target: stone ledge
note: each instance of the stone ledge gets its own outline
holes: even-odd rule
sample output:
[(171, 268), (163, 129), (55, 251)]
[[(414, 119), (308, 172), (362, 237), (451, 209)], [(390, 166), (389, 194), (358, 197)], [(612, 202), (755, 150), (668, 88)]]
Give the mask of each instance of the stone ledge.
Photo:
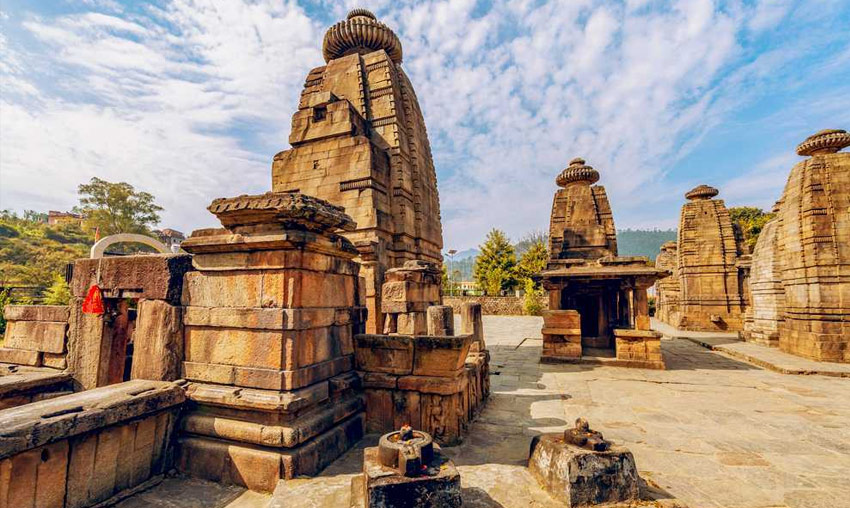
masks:
[(176, 383), (156, 381), (133, 380), (123, 383), (107, 386), (56, 398), (32, 403), (0, 412), (0, 459), (20, 452), (165, 409), (183, 403), (185, 399), (185, 390)]

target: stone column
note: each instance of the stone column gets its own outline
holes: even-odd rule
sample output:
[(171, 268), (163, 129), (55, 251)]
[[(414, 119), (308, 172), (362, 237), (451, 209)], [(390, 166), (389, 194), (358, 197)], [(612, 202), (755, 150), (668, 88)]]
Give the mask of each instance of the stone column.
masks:
[(483, 322), (482, 311), (480, 303), (470, 302), (466, 302), (462, 304), (460, 314), (461, 326), (460, 335), (473, 335), (473, 344), (471, 350), (478, 351), (486, 349), (483, 328)]

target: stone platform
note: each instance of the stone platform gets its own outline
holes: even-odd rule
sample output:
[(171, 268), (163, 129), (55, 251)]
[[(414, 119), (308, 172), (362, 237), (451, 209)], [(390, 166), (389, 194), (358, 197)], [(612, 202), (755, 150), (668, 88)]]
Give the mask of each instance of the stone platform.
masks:
[(817, 361), (804, 358), (756, 343), (748, 342), (739, 339), (736, 333), (691, 332), (676, 329), (664, 323), (654, 320), (653, 327), (670, 337), (688, 340), (705, 348), (725, 354), (757, 366), (783, 374), (798, 375), (817, 375), (850, 378), (850, 365), (839, 363)]

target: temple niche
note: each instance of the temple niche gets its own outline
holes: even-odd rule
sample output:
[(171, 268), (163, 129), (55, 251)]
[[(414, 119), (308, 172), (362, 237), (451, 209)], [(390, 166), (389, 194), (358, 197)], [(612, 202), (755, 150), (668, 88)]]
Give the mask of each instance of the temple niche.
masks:
[(423, 117), (411, 83), (402, 68), (402, 47), (397, 35), (367, 10), (355, 9), (343, 20), (329, 28), (324, 38), (323, 51), (326, 65), (311, 70), (307, 77), (297, 111), (293, 116), (289, 142), (293, 147), (275, 155), (272, 168), (272, 183), (274, 192), (298, 192), (318, 197), (344, 208), (357, 224), (357, 229), (344, 233), (357, 247), (365, 281), (365, 294), (368, 311), (367, 333), (382, 332), (381, 291), (386, 269), (403, 266), (408, 259), (441, 263), (442, 235), (436, 176)]
[(784, 351), (821, 361), (850, 362), (850, 238), (850, 153), (839, 151), (850, 145), (850, 134), (843, 130), (824, 130), (808, 138), (797, 147), (797, 153), (808, 158), (793, 166), (781, 199), (777, 225), (777, 244), (784, 297), (783, 319), (779, 328), (779, 347)]
[(609, 358), (613, 363), (650, 368), (664, 368), (660, 347), (660, 334), (650, 330), (647, 290), (658, 279), (669, 275), (668, 271), (651, 266), (647, 258), (617, 256), (616, 232), (609, 202), (604, 187), (593, 184), (599, 180), (599, 173), (577, 157), (557, 176), (556, 183), (559, 187), (554, 196), (550, 226), (550, 258), (545, 269), (539, 276), (549, 295), (549, 311), (544, 313), (542, 362), (589, 361), (590, 357), (601, 359)]
[(656, 282), (655, 286), (656, 292), (655, 317), (660, 320), (666, 323), (673, 323), (678, 321), (679, 317), (679, 308), (680, 286), (678, 277), (677, 262), (677, 254), (678, 248), (676, 242), (670, 241), (662, 244), (659, 254), (656, 259), (656, 267), (660, 269), (670, 271), (672, 275)]
[(669, 323), (680, 329), (700, 331), (740, 331), (743, 327), (746, 304), (745, 278), (747, 273), (741, 266), (746, 254), (741, 235), (736, 229), (723, 200), (715, 199), (719, 192), (716, 188), (705, 185), (699, 185), (684, 195), (689, 201), (682, 206), (678, 235), (677, 273), (680, 287), (679, 310), (678, 319)]

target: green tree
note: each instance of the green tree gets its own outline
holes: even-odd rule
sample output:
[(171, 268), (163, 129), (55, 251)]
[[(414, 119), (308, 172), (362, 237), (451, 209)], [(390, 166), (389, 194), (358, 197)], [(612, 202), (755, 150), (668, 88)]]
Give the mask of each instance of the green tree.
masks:
[(53, 283), (47, 289), (44, 294), (44, 305), (68, 305), (70, 301), (71, 297), (70, 287), (62, 276), (54, 273)]
[[(515, 270), (517, 278), (522, 281), (525, 286), (525, 280), (531, 280), (531, 277), (545, 269), (549, 256), (548, 250), (546, 245), (542, 240), (538, 240), (530, 246), (521, 256)], [(537, 288), (540, 284), (535, 284), (534, 287)]]
[(80, 205), (73, 210), (85, 217), (86, 229), (93, 231), (98, 227), (102, 236), (123, 233), (130, 233), (147, 234), (152, 226), (156, 225), (160, 219), (159, 212), (164, 209), (155, 203), (154, 196), (146, 192), (136, 191), (133, 186), (125, 182), (113, 183), (94, 177), (89, 183), (79, 185)]
[(488, 295), (499, 295), (501, 291), (508, 290), (516, 285), (515, 273), (516, 259), (515, 251), (508, 238), (503, 232), (497, 229), (493, 229), (488, 234), (483, 244), (479, 246), (480, 254), (476, 257), (473, 272), (473, 276), (479, 287)]
[(525, 279), (524, 288), (524, 294), (523, 307), (526, 315), (539, 315), (542, 313), (543, 307), (540, 300), (543, 294), (543, 289), (536, 286), (532, 279)]
[(774, 213), (765, 213), (762, 209), (755, 207), (731, 207), (729, 211), (733, 223), (737, 224), (743, 236), (745, 242), (751, 253), (754, 248), (759, 235), (766, 223), (776, 216)]

